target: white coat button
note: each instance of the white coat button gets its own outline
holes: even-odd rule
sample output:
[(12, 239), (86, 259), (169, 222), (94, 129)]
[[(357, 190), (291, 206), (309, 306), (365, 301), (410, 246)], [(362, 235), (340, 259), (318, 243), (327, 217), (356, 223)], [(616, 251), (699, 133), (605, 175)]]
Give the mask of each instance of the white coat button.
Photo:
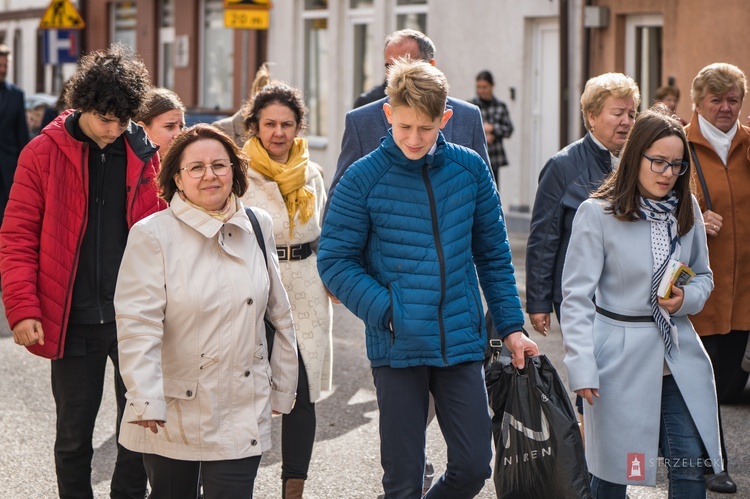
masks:
[(253, 439), (252, 439), (250, 443), (251, 443), (252, 447), (253, 446), (257, 445), (257, 440)]
[(186, 395), (189, 397), (191, 397), (193, 392), (191, 390), (187, 390)]
[(248, 298), (246, 303), (249, 305), (252, 305), (253, 304), (253, 300), (252, 298)]
[(247, 371), (245, 371), (244, 375), (246, 376), (244, 377), (249, 377), (251, 373), (248, 369)]

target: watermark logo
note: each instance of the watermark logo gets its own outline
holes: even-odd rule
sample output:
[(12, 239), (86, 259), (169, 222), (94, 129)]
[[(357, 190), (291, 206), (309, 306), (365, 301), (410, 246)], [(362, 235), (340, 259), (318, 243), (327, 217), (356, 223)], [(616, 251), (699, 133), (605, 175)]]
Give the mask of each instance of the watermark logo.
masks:
[(627, 453), (627, 479), (633, 481), (640, 481), (645, 480), (644, 463), (645, 465), (645, 454), (641, 453)]

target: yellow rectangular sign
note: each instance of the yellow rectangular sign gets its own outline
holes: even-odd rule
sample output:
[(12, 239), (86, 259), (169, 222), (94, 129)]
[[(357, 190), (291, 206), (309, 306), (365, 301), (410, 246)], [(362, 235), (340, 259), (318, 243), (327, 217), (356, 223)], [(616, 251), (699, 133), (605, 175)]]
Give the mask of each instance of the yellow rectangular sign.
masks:
[(242, 9), (237, 9), (231, 8), (224, 11), (225, 26), (231, 28), (264, 30), (269, 28), (270, 15), (268, 10)]

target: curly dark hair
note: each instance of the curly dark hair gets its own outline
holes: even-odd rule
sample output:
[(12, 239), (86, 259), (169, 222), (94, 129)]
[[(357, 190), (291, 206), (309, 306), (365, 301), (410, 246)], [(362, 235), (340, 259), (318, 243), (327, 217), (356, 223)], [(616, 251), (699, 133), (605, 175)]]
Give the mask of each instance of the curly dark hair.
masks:
[(70, 79), (65, 101), (72, 107), (84, 112), (96, 112), (101, 115), (113, 114), (121, 123), (126, 123), (137, 115), (146, 94), (151, 88), (150, 76), (143, 61), (125, 44), (115, 43), (106, 50), (91, 52), (80, 59), (75, 73)]
[(259, 114), (263, 109), (272, 104), (280, 104), (286, 106), (294, 113), (298, 127), (298, 131), (304, 130), (306, 125), (306, 119), (307, 109), (305, 105), (303, 96), (301, 91), (285, 83), (278, 82), (274, 82), (265, 86), (252, 97), (251, 100), (243, 105), (242, 112), (244, 119), (243, 123), (246, 131), (251, 135), (257, 134), (259, 122)]
[(215, 140), (221, 143), (227, 152), (231, 163), (233, 176), (232, 191), (237, 197), (243, 197), (249, 185), (247, 177), (248, 160), (231, 138), (218, 128), (204, 123), (200, 123), (186, 129), (176, 136), (162, 162), (157, 180), (160, 190), (160, 196), (169, 202), (178, 190), (174, 177), (179, 174), (184, 151), (190, 144), (202, 140)]

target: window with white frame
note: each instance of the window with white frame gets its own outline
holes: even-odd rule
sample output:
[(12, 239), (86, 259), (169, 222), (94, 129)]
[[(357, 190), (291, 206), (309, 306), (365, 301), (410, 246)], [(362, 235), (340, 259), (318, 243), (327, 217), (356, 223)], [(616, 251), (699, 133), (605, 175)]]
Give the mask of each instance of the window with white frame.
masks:
[(174, 0), (161, 0), (159, 6), (159, 28), (158, 53), (159, 57), (158, 80), (160, 85), (170, 89), (174, 89), (174, 43), (175, 37), (174, 14)]
[(634, 79), (639, 87), (641, 95), (641, 110), (646, 109), (651, 105), (655, 91), (662, 83), (662, 47), (663, 41), (662, 28), (663, 22), (661, 14), (638, 14), (626, 16), (626, 45), (625, 49), (626, 73)]
[(375, 86), (373, 69), (378, 62), (372, 61), (375, 51), (373, 47), (374, 39), (373, 27), (374, 11), (374, 0), (350, 0), (349, 23), (350, 42), (346, 44), (350, 51), (349, 58), (352, 62), (353, 71), (352, 76), (352, 100), (356, 99), (360, 94)]
[(23, 85), (22, 72), (23, 65), (25, 55), (23, 51), (22, 34), (21, 29), (15, 29), (14, 31), (12, 53), (13, 79), (17, 84)]
[(136, 44), (137, 36), (136, 28), (137, 26), (137, 12), (136, 3), (132, 1), (126, 1), (124, 2), (117, 2), (113, 4), (111, 12), (112, 34), (112, 42), (120, 42), (130, 47), (135, 51), (137, 48)]
[(214, 109), (231, 109), (233, 105), (233, 82), (234, 34), (233, 29), (225, 27), (224, 22), (223, 0), (203, 0), (203, 31), (201, 57), (202, 64), (201, 97), (200, 102), (202, 107)]
[(396, 29), (414, 29), (423, 33), (427, 34), (427, 15), (428, 9), (427, 0), (396, 0), (394, 11), (396, 18)]
[(305, 0), (305, 9), (303, 13), (304, 86), (305, 98), (308, 109), (308, 133), (313, 136), (327, 136), (328, 96), (329, 83), (328, 79), (329, 63), (328, 23), (329, 17), (327, 0)]

